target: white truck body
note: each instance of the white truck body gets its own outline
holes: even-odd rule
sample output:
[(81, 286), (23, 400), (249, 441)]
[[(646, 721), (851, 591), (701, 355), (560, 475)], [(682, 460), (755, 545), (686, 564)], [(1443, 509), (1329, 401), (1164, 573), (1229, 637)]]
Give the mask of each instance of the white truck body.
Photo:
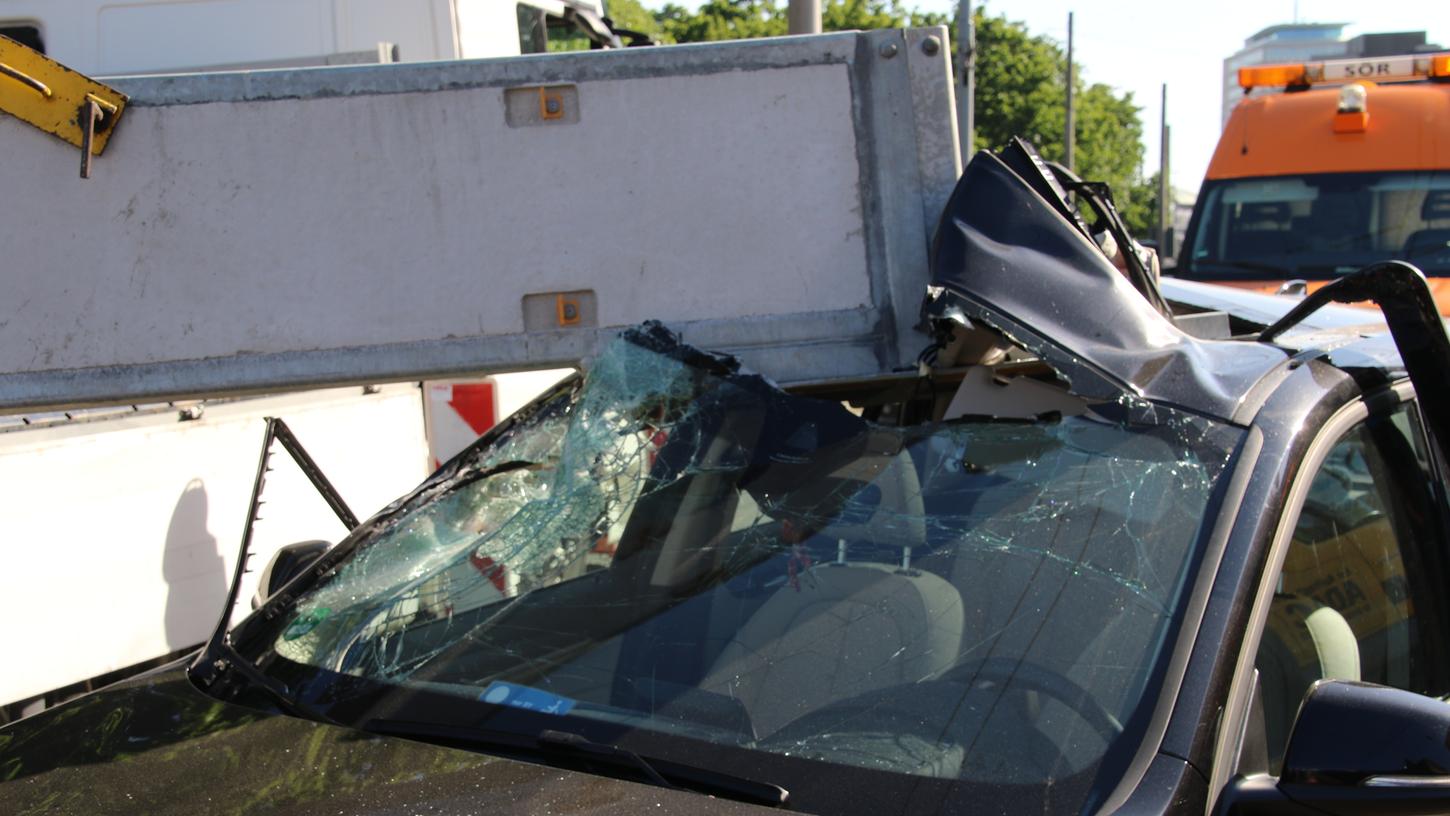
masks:
[[(47, 55), (84, 74), (106, 76), (267, 67), (276, 68), (367, 62), (452, 60), (515, 55), (520, 54), (519, 5), (557, 14), (563, 11), (562, 0), (135, 0), (129, 3), (112, 0), (0, 0), (0, 29), (26, 27), (37, 29)], [(603, 14), (598, 0), (573, 0), (573, 4)]]
[[(416, 383), (372, 389), (345, 388), (266, 398), (209, 402), (197, 418), (182, 420), (180, 410), (162, 405), (134, 411), (77, 414), (73, 420), (32, 418), (30, 427), (15, 420), (0, 424), (0, 495), (4, 495), (4, 569), (0, 569), (0, 647), (7, 669), (0, 673), (0, 704), (15, 703), (202, 643), (215, 627), (238, 555), (266, 416), (283, 416), (356, 513), (366, 518), (430, 472)], [(262, 520), (255, 527), (252, 569), (258, 570), (278, 547), (304, 539), (339, 540), (346, 531), (285, 455), (277, 455), (267, 485)], [(245, 598), (254, 590), (255, 571), (244, 581)]]
[[(8, 268), (27, 271), (10, 289), (15, 309), (0, 327), (0, 410), (387, 381), (574, 363), (619, 327), (651, 318), (669, 319), (697, 344), (737, 350), (753, 365), (787, 381), (848, 376), (913, 362), (919, 337), (910, 329), (925, 283), (928, 240), (959, 168), (944, 33), (921, 30), (535, 56), (501, 60), (132, 78), (114, 83), (133, 99), (90, 180), (76, 179), (77, 150), (13, 119), (0, 120), (0, 142), (17, 160), (0, 163), (0, 189), (28, 191), (29, 210), (68, 227), (62, 239), (37, 241), (27, 219), (0, 223)], [(541, 94), (563, 104), (559, 118), (542, 118)]]
[[(575, 365), (624, 326), (661, 318), (693, 344), (735, 352), (751, 367), (785, 383), (873, 375), (914, 362), (923, 338), (912, 330), (927, 279), (927, 252), (936, 221), (960, 171), (945, 30), (921, 29), (458, 62), (130, 78), (114, 82), (132, 101), (88, 181), (76, 178), (76, 149), (9, 117), (0, 117), (1, 188), (25, 191), (26, 211), (43, 215), (49, 239), (35, 240), (35, 219), (0, 220), (9, 307), (0, 316), (0, 413), (444, 378)], [(0, 593), (3, 651), (9, 661), (50, 660), (79, 626), (119, 631), (148, 615), (153, 649), (182, 642), (165, 631), (166, 530), (191, 482), (155, 483), (144, 533), (110, 548), (145, 563), (149, 581), (118, 596), (110, 616), (76, 614), (21, 640), (10, 623), (35, 617), (36, 594)], [(61, 475), (74, 472), (86, 454), (37, 442), (59, 469), (18, 471), (50, 516), (88, 518), (85, 540), (117, 542), (119, 505), (102, 496), (68, 496)], [(400, 465), (373, 489), (351, 485), (345, 473), (395, 467), (380, 455), (333, 466), (331, 449), (368, 441), (347, 430), (336, 441), (279, 411), (362, 517), (420, 478), (426, 464)], [(52, 604), (106, 581), (105, 568), (59, 553), (53, 530), (38, 522), (15, 541), (45, 536), (50, 554), (28, 561), (31, 583), (63, 588)], [(230, 506), (208, 508), (206, 531), (183, 559), (209, 565), (231, 558), (245, 513)], [(253, 475), (255, 446), (248, 458), (199, 475), (207, 488)], [(124, 459), (181, 456), (142, 439)], [(73, 664), (44, 682), (88, 670)], [(288, 491), (273, 483), (268, 508)]]

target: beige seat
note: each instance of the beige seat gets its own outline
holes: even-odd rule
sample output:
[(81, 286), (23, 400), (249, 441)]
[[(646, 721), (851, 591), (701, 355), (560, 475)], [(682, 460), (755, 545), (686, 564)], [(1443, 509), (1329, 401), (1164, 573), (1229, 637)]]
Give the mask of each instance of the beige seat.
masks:
[(1274, 597), (1256, 659), (1263, 699), (1266, 733), (1271, 766), (1277, 771), (1293, 721), (1302, 698), (1314, 681), (1321, 679), (1359, 680), (1361, 676), (1359, 646), (1355, 633), (1342, 614), (1308, 596), (1279, 593)]
[[(866, 448), (875, 455), (863, 455), (832, 474), (830, 478), (870, 483), (880, 491), (870, 518), (830, 522), (814, 532), (821, 538), (840, 542), (839, 561), (810, 568), (770, 596), (725, 645), (700, 687), (742, 701), (757, 735), (763, 738), (801, 716), (841, 700), (881, 688), (924, 680), (952, 666), (959, 653), (964, 623), (963, 601), (957, 589), (937, 575), (908, 568), (912, 550), (926, 545), (926, 522), (920, 485), (909, 453), (901, 449), (897, 435), (868, 438)], [(847, 561), (848, 546), (861, 541), (901, 552), (899, 565)]]
[[(872, 484), (879, 490), (879, 501), (869, 519), (854, 523), (835, 520), (818, 530), (817, 534), (825, 538), (847, 541), (869, 541), (876, 544), (907, 548), (922, 547), (926, 542), (926, 519), (921, 486), (910, 454), (904, 449), (875, 456), (864, 456), (830, 474), (833, 479), (849, 479)], [(892, 437), (876, 445), (886, 447), (898, 440)]]
[(806, 713), (869, 691), (922, 680), (951, 667), (959, 653), (964, 617), (962, 600), (957, 590), (940, 577), (884, 564), (845, 564), (820, 565), (799, 576), (798, 586), (787, 584), (770, 597), (728, 643), (701, 685), (702, 689), (739, 699), (748, 711), (757, 736), (764, 737)]

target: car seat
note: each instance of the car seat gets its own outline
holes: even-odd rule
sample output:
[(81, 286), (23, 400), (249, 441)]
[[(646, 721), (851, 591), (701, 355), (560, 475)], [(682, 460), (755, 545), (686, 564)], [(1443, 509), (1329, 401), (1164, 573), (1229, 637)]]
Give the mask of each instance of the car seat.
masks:
[(1309, 220), (1305, 224), (1305, 230), (1301, 237), (1306, 249), (1316, 252), (1353, 252), (1370, 250), (1371, 237), (1370, 226), (1370, 202), (1367, 194), (1362, 191), (1334, 189), (1322, 189), (1318, 197), (1311, 205)]
[[(1442, 227), (1436, 227), (1417, 230), (1409, 234), (1404, 245), (1403, 254), (1404, 258), (1411, 261), (1433, 259), (1450, 261), (1450, 228)], [(1450, 220), (1450, 190), (1432, 190), (1427, 192), (1420, 211), (1421, 221)]]
[(870, 691), (918, 681), (944, 671), (956, 661), (962, 636), (963, 606), (959, 592), (939, 576), (883, 564), (833, 563), (815, 567), (774, 593), (728, 643), (701, 684), (702, 689), (741, 700), (758, 735), (765, 736), (811, 711)]
[(1283, 254), (1289, 251), (1293, 235), (1286, 227), (1290, 219), (1290, 208), (1286, 202), (1250, 202), (1242, 205), (1238, 217), (1233, 221), (1228, 237), (1226, 257), (1233, 259), (1248, 259)]
[(863, 693), (934, 676), (954, 663), (959, 653), (964, 621), (963, 601), (958, 590), (940, 576), (908, 567), (910, 548), (925, 545), (925, 513), (917, 474), (907, 450), (888, 456), (863, 458), (832, 474), (832, 478), (870, 482), (881, 496), (869, 518), (853, 518), (818, 529), (821, 538), (870, 543), (876, 551), (886, 548), (902, 554), (897, 564), (849, 562), (844, 542), (837, 561), (810, 567), (778, 589), (751, 616), (724, 647), (699, 687), (735, 698), (744, 703), (757, 734), (764, 737), (809, 712)]
[(1274, 596), (1255, 662), (1259, 675), (1271, 767), (1277, 771), (1300, 702), (1312, 683), (1320, 679), (1360, 680), (1359, 645), (1353, 630), (1342, 614), (1306, 595), (1279, 593)]

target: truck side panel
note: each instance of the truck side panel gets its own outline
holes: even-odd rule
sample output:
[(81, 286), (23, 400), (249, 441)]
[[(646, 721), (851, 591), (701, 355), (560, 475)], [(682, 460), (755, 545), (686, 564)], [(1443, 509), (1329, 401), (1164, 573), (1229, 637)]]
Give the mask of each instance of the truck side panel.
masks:
[(691, 342), (733, 350), (782, 381), (869, 374), (913, 360), (923, 339), (908, 333), (926, 280), (925, 250), (957, 168), (946, 53), (940, 29), (936, 48), (922, 47), (920, 32), (885, 32), (411, 66), (377, 66), (139, 79), (121, 83), (134, 100), (89, 182), (75, 179), (76, 151), (11, 119), (0, 120), (0, 145), (20, 160), (0, 163), (0, 188), (28, 190), (28, 211), (45, 214), (42, 231), (30, 220), (0, 222), (9, 269), (26, 270), (11, 298), (22, 307), (0, 321), (0, 407), (66, 404), (428, 377), (574, 362), (618, 327), (657, 317), (682, 327)]

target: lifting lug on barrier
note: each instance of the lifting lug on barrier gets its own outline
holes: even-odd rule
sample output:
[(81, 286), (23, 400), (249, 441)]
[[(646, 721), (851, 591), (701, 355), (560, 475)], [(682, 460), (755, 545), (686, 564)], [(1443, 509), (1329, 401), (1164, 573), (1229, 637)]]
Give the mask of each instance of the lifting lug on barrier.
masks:
[(123, 112), (128, 100), (125, 94), (78, 73), (11, 39), (0, 36), (0, 110), (82, 149), (80, 178), (90, 178), (90, 157), (101, 155)]

